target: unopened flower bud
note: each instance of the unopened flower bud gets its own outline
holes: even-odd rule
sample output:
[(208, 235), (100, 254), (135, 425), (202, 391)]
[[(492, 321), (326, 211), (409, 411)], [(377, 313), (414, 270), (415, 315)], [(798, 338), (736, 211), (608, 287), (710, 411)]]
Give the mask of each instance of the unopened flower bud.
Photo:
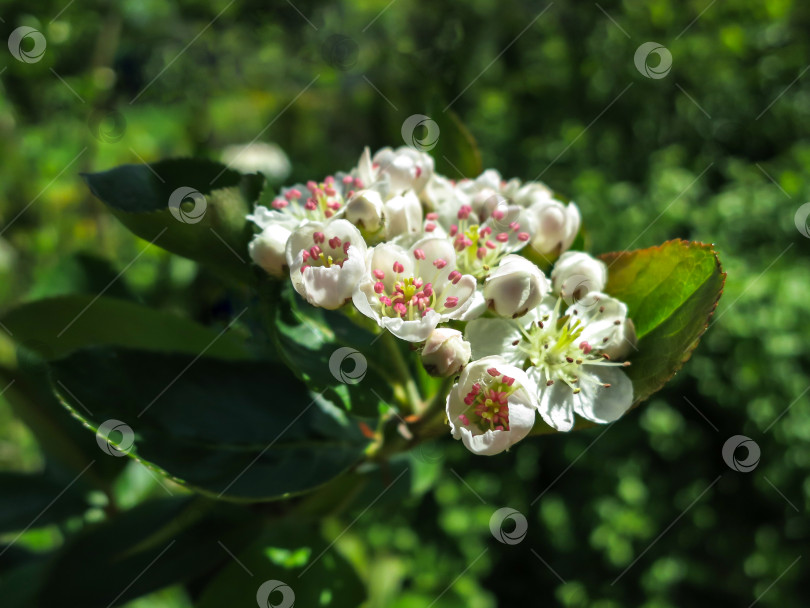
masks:
[(391, 190), (395, 192), (411, 188), (419, 194), (434, 172), (434, 162), (432, 157), (426, 153), (406, 146), (402, 146), (396, 149), (384, 148), (376, 153), (372, 160), (374, 168), (380, 176), (387, 176)]
[(430, 375), (441, 377), (448, 377), (458, 374), (469, 361), (471, 356), (470, 344), (464, 340), (460, 331), (447, 328), (437, 328), (432, 331), (426, 342), (422, 352), (422, 362), (425, 369)]
[(384, 207), (380, 193), (374, 190), (366, 189), (354, 194), (346, 204), (345, 208), (344, 217), (353, 224), (357, 226), (363, 231), (369, 233), (375, 233), (381, 227)]
[(278, 223), (269, 225), (253, 238), (248, 247), (249, 254), (252, 260), (269, 274), (276, 277), (286, 276), (286, 243), (292, 231)]
[(413, 190), (407, 190), (400, 195), (395, 196), (385, 202), (384, 207), (386, 238), (390, 240), (399, 235), (416, 233), (422, 230), (423, 214), (421, 203)]
[(551, 276), (553, 289), (570, 305), (581, 300), (590, 292), (601, 292), (604, 288), (607, 281), (607, 267), (603, 262), (583, 252), (571, 251), (562, 254), (555, 264)]
[(530, 208), (534, 224), (531, 245), (536, 251), (542, 255), (562, 253), (570, 248), (580, 228), (581, 218), (577, 206), (572, 202), (566, 206), (553, 198), (549, 197), (535, 202)]
[(483, 295), (488, 304), (498, 315), (514, 318), (524, 315), (530, 310), (535, 308), (549, 291), (549, 282), (540, 269), (530, 261), (518, 255), (507, 255), (501, 261), (499, 265), (487, 278), (483, 290)]

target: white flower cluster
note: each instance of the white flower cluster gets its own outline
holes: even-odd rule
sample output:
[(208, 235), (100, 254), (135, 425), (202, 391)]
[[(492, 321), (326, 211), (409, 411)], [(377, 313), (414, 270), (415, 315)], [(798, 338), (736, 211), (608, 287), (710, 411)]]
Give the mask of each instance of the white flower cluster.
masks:
[[(600, 424), (618, 419), (632, 405), (633, 389), (619, 362), (635, 345), (635, 333), (624, 304), (602, 292), (607, 280), (607, 266), (583, 252), (568, 251), (580, 229), (580, 215), (575, 203), (562, 204), (544, 184), (534, 182), (504, 181), (496, 170), (488, 170), (474, 180), (452, 181), (435, 173), (433, 159), (425, 153), (406, 147), (382, 149), (372, 157), (367, 148), (352, 171), (284, 189), (269, 208), (258, 206), (248, 218), (261, 229), (250, 244), (251, 259), (274, 277), (289, 275), (296, 291), (312, 305), (334, 310), (348, 304), (398, 338), (421, 345), (423, 367), (431, 374), (443, 377), (461, 375), (448, 396), (446, 412), (453, 435), (477, 454), (496, 454), (529, 434), (537, 412), (549, 426), (564, 432), (573, 428), (575, 414)], [(558, 258), (549, 278), (520, 251), (528, 247), (542, 257)]]

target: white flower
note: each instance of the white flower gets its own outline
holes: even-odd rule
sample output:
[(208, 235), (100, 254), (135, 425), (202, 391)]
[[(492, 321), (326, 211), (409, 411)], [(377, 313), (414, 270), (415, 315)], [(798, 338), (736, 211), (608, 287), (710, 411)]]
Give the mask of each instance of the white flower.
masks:
[(271, 223), (252, 239), (248, 246), (249, 254), (253, 261), (269, 274), (276, 277), (283, 277), (286, 273), (286, 244), (291, 234), (290, 230), (282, 224), (275, 224)]
[(426, 214), (424, 229), (427, 234), (450, 239), (457, 254), (457, 263), (460, 271), (482, 279), (496, 266), (504, 256), (522, 249), (530, 241), (532, 229), (527, 210), (515, 205), (506, 204), (505, 199), (500, 198), (495, 207), (482, 206), (482, 213), (486, 213), (486, 217), (478, 216), (470, 204), (459, 204), (462, 199), (456, 198), (440, 206), (436, 211)]
[(339, 308), (350, 298), (355, 288), (364, 275), (367, 247), (358, 229), (347, 220), (337, 219), (327, 223), (311, 222), (297, 228), (287, 240), (286, 257), (292, 283), (297, 292), (313, 305), (329, 309)]
[(534, 264), (521, 256), (512, 254), (504, 257), (500, 262), (498, 266), (486, 279), (483, 289), (483, 295), (488, 304), (498, 315), (506, 317), (518, 317), (537, 307), (549, 291), (549, 282), (540, 269)]
[(248, 220), (252, 221), (263, 229), (272, 224), (280, 224), (292, 230), (308, 222), (323, 222), (333, 217), (343, 209), (345, 200), (354, 194), (354, 189), (362, 188), (362, 181), (351, 176), (338, 174), (337, 178), (328, 175), (320, 184), (310, 180), (306, 185), (301, 184), (281, 189), (281, 195), (275, 198), (268, 207), (260, 205), (255, 208), (253, 214), (247, 216)]
[(550, 197), (541, 197), (538, 201), (533, 203), (529, 209), (533, 222), (533, 231), (531, 245), (540, 255), (556, 254), (561, 253), (570, 248), (579, 231), (581, 220), (579, 210), (575, 203), (570, 202), (567, 206)]
[(403, 235), (416, 235), (422, 231), (423, 217), (422, 205), (413, 190), (407, 190), (386, 198), (377, 190), (369, 188), (356, 192), (348, 201), (338, 216), (347, 219), (360, 228), (365, 240), (370, 243), (391, 240)]
[(460, 331), (448, 328), (435, 328), (426, 341), (421, 354), (422, 363), (426, 371), (431, 375), (439, 377), (448, 377), (458, 374), (465, 365), (469, 362), (471, 354), (470, 344), (464, 340)]
[(265, 175), (268, 179), (277, 182), (286, 178), (292, 169), (289, 159), (282, 149), (276, 144), (260, 142), (254, 142), (249, 144), (239, 145), (231, 145), (224, 148), (222, 152), (222, 160), (228, 167), (244, 173), (254, 173), (259, 172)]
[[(394, 194), (403, 190), (412, 189), (418, 194), (429, 181), (434, 171), (434, 162), (432, 157), (428, 154), (403, 145), (395, 150), (389, 147), (379, 150), (372, 159), (369, 149), (365, 148), (357, 167), (356, 172), (364, 186), (368, 187), (379, 182), (385, 183), (385, 189)], [(389, 194), (386, 190), (382, 194)]]
[(533, 428), (537, 403), (537, 388), (524, 371), (506, 363), (501, 357), (493, 356), (474, 361), (465, 368), (458, 381), (452, 388), (447, 399), (446, 412), (453, 437), (461, 440), (472, 453), (483, 455), (494, 455), (507, 449), (525, 437)]
[(555, 264), (551, 273), (552, 285), (554, 289), (569, 305), (581, 299), (590, 292), (603, 290), (607, 282), (607, 268), (603, 261), (594, 258), (583, 252), (570, 251), (562, 254)]
[(352, 297), (354, 304), (360, 312), (377, 322), (379, 326), (402, 339), (413, 342), (423, 342), (440, 322), (458, 318), (464, 313), (469, 305), (476, 286), (475, 277), (464, 275), (456, 269), (456, 257), (452, 245), (444, 238), (425, 238), (417, 242), (410, 251), (395, 243), (383, 243), (372, 248), (367, 252), (365, 277), (356, 288)]
[(562, 299), (548, 298), (529, 314), (517, 320), (495, 319), (478, 319), (467, 324), (465, 336), (471, 344), (474, 358), (500, 354), (511, 364), (526, 368), (526, 372), (539, 389), (539, 410), (546, 423), (560, 431), (569, 431), (574, 425), (574, 413), (594, 422), (606, 423), (617, 419), (629, 409), (633, 401), (633, 385), (621, 368), (630, 364), (611, 361), (610, 351), (625, 346), (620, 342), (627, 336), (626, 327), (632, 326), (627, 318), (627, 307), (621, 302), (597, 291), (585, 297), (590, 300), (584, 308), (578, 303), (568, 308), (563, 315), (560, 311)]
[(384, 202), (385, 235), (388, 241), (400, 235), (415, 234), (422, 231), (423, 213), (421, 204), (413, 190), (408, 190), (392, 197)]
[(469, 196), (465, 193), (451, 180), (438, 174), (434, 173), (423, 189), (420, 194), (420, 200), (424, 203), (426, 208), (433, 211), (443, 204), (456, 200), (461, 199), (459, 204), (465, 203), (469, 203)]

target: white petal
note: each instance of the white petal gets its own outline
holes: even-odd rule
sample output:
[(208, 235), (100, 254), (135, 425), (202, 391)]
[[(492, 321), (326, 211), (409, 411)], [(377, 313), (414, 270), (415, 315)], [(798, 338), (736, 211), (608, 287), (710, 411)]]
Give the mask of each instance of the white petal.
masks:
[(473, 360), (496, 355), (502, 357), (511, 364), (518, 365), (525, 361), (526, 355), (517, 349), (513, 342), (520, 340), (521, 336), (519, 325), (512, 320), (488, 318), (479, 318), (468, 323), (464, 332), (465, 338), (471, 345)]
[[(581, 392), (573, 397), (575, 411), (578, 415), (598, 423), (612, 422), (622, 416), (632, 406), (633, 396), (633, 384), (620, 367), (600, 366), (586, 366), (580, 377), (580, 384)], [(610, 384), (607, 388), (601, 385)]]
[(538, 407), (540, 415), (548, 425), (562, 432), (570, 431), (574, 424), (574, 411), (573, 390), (567, 385), (557, 379), (552, 386), (547, 386), (548, 377), (537, 368), (531, 367), (528, 371), (528, 375), (537, 385), (540, 397)]
[(359, 312), (375, 321), (381, 326), (380, 321), (380, 307), (378, 303), (378, 296), (374, 291), (374, 285), (375, 281), (367, 278), (359, 283), (352, 294), (352, 299), (353, 303)]
[[(426, 282), (432, 283), (440, 288), (455, 267), (456, 261), (456, 253), (449, 239), (434, 237), (421, 238), (414, 244), (411, 251), (420, 250), (425, 254), (425, 260), (415, 260), (415, 274), (420, 277)], [(444, 260), (446, 264), (440, 271), (433, 262), (440, 259)]]
[(290, 230), (280, 224), (269, 224), (263, 231), (254, 237), (249, 244), (249, 254), (252, 260), (272, 276), (280, 277), (286, 274), (284, 269), (287, 263), (286, 256), (286, 243), (291, 234)]
[(470, 321), (479, 317), (485, 313), (487, 309), (487, 303), (483, 293), (482, 287), (480, 285), (476, 287), (476, 291), (472, 295), (467, 309), (457, 319), (463, 321)]
[[(477, 283), (475, 279), (472, 275), (462, 275), (460, 279), (455, 283), (445, 283), (443, 287), (440, 282), (436, 292), (437, 300), (436, 309), (442, 314), (443, 318), (450, 319), (456, 319), (463, 315), (472, 303), (472, 297), (476, 292)], [(451, 297), (457, 298), (457, 302), (455, 306), (451, 307), (446, 307), (446, 300)]]
[(397, 245), (390, 243), (383, 243), (371, 249), (371, 257), (369, 267), (369, 271), (379, 270), (384, 273), (384, 279), (382, 280), (388, 292), (393, 291), (393, 286), (397, 279), (397, 275), (393, 269), (394, 262), (398, 262), (403, 265), (404, 271), (399, 275), (409, 276), (413, 276), (414, 272), (414, 259), (412, 253)]
[(435, 311), (429, 311), (425, 316), (417, 320), (405, 320), (399, 317), (381, 317), (379, 323), (383, 328), (389, 331), (398, 338), (411, 342), (422, 342), (426, 340), (439, 323), (441, 319), (440, 315)]
[(504, 451), (527, 436), (533, 427), (536, 409), (515, 403), (509, 401), (509, 430), (487, 430), (484, 434), (475, 435), (466, 427), (460, 426), (461, 438), (465, 446), (472, 452), (479, 455), (494, 455)]

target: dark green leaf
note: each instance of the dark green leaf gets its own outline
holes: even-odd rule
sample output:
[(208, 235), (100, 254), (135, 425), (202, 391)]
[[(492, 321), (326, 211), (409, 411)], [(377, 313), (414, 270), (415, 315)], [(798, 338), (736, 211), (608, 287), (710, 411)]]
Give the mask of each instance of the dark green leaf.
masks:
[(132, 599), (164, 587), (191, 579), (231, 559), (217, 542), (238, 551), (252, 535), (250, 519), (246, 519), (244, 510), (203, 500), (178, 497), (149, 501), (106, 521), (85, 530), (63, 547), (51, 561), (44, 586), (39, 594), (39, 606), (52, 605), (55, 597), (61, 605), (88, 608), (106, 608), (125, 604)]
[(88, 507), (82, 494), (75, 485), (68, 485), (59, 480), (40, 474), (27, 474), (7, 472), (0, 472), (0, 486), (2, 490), (0, 497), (0, 532), (19, 532), (29, 527), (39, 527), (63, 521), (71, 516), (81, 516)]
[[(257, 593), (264, 582), (271, 580), (279, 581), (290, 587), (295, 595), (295, 605), (305, 607), (356, 608), (362, 604), (366, 595), (364, 587), (353, 567), (335, 548), (328, 545), (313, 526), (306, 527), (282, 521), (266, 532), (255, 542), (237, 556), (240, 564), (234, 562), (225, 567), (204, 591), (197, 604), (198, 608), (220, 608), (224, 606), (257, 606)], [(276, 591), (265, 605), (277, 605), (281, 598), (280, 592)], [(249, 575), (245, 568), (254, 576)]]
[(248, 354), (242, 339), (236, 332), (227, 332), (217, 338), (219, 332), (202, 326), (178, 315), (156, 310), (131, 302), (103, 296), (68, 295), (23, 304), (7, 313), (0, 319), (16, 341), (46, 359), (57, 358), (80, 347), (91, 345), (115, 345), (156, 350), (198, 354), (208, 347), (205, 354), (221, 358), (246, 358)]
[[(55, 390), (93, 430), (109, 418), (123, 421), (133, 429), (136, 437), (133, 453), (180, 481), (215, 495), (246, 500), (264, 500), (309, 490), (338, 475), (360, 459), (368, 443), (356, 425), (323, 397), (311, 395), (305, 386), (281, 366), (259, 362), (234, 362), (182, 355), (109, 348), (81, 350), (51, 364)], [(60, 388), (70, 386), (70, 394)]]
[[(243, 175), (213, 161), (185, 159), (171, 159), (147, 165), (125, 165), (103, 172), (83, 175), (93, 194), (109, 206), (118, 218), (135, 234), (167, 250), (207, 265), (227, 277), (247, 282), (251, 276), (247, 254), (247, 244), (252, 232), (245, 218), (259, 194), (264, 180), (260, 175)], [(205, 197), (205, 205), (194, 209), (194, 214), (183, 214), (184, 220), (175, 218), (169, 210), (169, 199), (176, 190), (183, 187), (195, 189)]]
[(46, 469), (53, 478), (61, 480), (64, 487), (74, 479), (77, 488), (88, 489), (93, 488), (108, 491), (111, 483), (123, 468), (125, 459), (103, 458), (95, 438), (75, 422), (69, 411), (64, 408), (51, 390), (47, 369), (41, 359), (21, 349), (20, 370), (0, 369), (0, 383), (7, 388), (2, 396), (10, 404), (15, 415), (29, 428), (36, 438), (39, 446), (46, 458)]
[[(386, 409), (394, 404), (393, 387), (390, 378), (392, 371), (382, 340), (376, 340), (378, 336), (356, 324), (341, 313), (311, 306), (304, 302), (288, 284), (281, 286), (274, 282), (267, 281), (260, 288), (262, 306), (266, 308), (266, 324), (279, 355), (295, 374), (313, 390), (323, 390), (329, 387), (336, 387), (335, 393), (339, 396), (347, 410), (358, 416), (375, 418), (379, 416), (381, 404)], [(357, 363), (366, 365), (365, 374), (356, 384), (351, 377), (347, 383), (333, 375), (333, 366), (340, 364), (339, 371), (352, 373)], [(341, 357), (337, 350), (346, 347), (356, 350), (363, 359)]]

